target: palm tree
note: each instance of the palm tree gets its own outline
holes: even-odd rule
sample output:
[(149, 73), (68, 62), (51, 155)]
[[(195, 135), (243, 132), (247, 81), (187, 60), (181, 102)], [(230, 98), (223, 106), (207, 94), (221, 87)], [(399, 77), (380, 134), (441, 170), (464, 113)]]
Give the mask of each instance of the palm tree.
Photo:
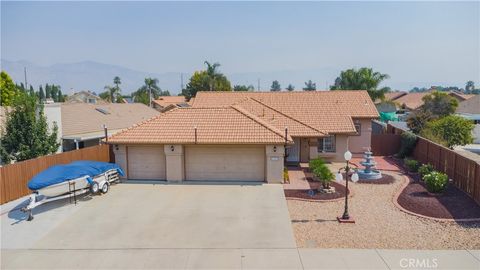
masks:
[(113, 103), (115, 102), (116, 98), (119, 94), (119, 88), (118, 88), (114, 86), (113, 87), (108, 85), (104, 87), (104, 88), (108, 94), (108, 97), (106, 94), (105, 96), (107, 100)]
[(203, 62), (207, 65), (207, 69), (206, 71), (209, 78), (209, 81), (210, 91), (215, 91), (214, 86), (215, 86), (215, 82), (219, 74), (217, 70), (217, 68), (221, 65), (218, 63), (211, 64), (207, 61)]
[(119, 85), (121, 84), (121, 80), (120, 77), (116, 76), (115, 76), (113, 80), (114, 83), (117, 88), (119, 89)]
[(380, 99), (384, 99), (384, 94), (390, 90), (390, 88), (386, 87), (379, 89), (378, 88), (382, 81), (389, 78), (389, 75), (378, 72), (374, 72), (372, 68), (363, 67), (357, 70), (355, 69), (349, 69), (341, 72), (340, 76), (335, 80), (335, 85), (331, 86), (331, 90), (367, 90), (372, 100)]

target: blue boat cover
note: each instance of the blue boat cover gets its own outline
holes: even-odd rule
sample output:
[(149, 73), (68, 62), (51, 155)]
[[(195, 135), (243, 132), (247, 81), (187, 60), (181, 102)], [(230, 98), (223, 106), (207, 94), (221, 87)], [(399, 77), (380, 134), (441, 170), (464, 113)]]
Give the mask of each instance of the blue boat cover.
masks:
[(87, 181), (91, 182), (93, 177), (115, 168), (121, 176), (124, 176), (124, 172), (117, 164), (104, 162), (82, 160), (71, 162), (73, 163), (52, 166), (41, 172), (32, 178), (28, 184), (28, 188), (32, 190), (37, 190), (45, 187), (81, 177), (87, 177)]

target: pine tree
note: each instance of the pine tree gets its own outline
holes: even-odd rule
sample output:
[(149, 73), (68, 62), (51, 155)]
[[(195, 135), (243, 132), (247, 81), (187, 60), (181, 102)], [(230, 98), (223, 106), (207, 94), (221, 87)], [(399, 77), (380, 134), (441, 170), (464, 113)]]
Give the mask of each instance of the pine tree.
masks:
[(33, 86), (30, 85), (30, 87), (29, 92), (30, 96), (35, 96), (35, 91), (33, 87)]
[(40, 101), (43, 102), (45, 99), (45, 93), (43, 89), (42, 85), (40, 85), (39, 90), (39, 92), (38, 96)]
[(12, 108), (12, 111), (8, 113), (6, 118), (5, 127), (2, 131), (2, 135), (0, 141), (0, 155), (2, 160), (6, 163), (13, 161), (20, 161), (35, 158), (44, 155), (55, 153), (60, 145), (57, 141), (57, 133), (58, 129), (56, 123), (50, 133), (45, 115), (43, 113), (43, 106), (36, 103), (36, 97), (21, 93), (15, 97)]
[(51, 98), (51, 88), (49, 84), (47, 83), (45, 87), (46, 96), (47, 100), (49, 98)]

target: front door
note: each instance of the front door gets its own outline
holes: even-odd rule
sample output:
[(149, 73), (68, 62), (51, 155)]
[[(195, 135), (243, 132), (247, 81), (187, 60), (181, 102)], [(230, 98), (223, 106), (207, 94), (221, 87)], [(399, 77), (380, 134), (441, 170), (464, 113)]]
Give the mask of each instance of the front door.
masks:
[(287, 148), (288, 157), (287, 155), (287, 162), (299, 162), (300, 160), (300, 139), (298, 138), (294, 138), (294, 143), (292, 146), (291, 144), (289, 148)]
[(309, 161), (309, 139), (307, 138), (302, 138), (301, 141), (300, 158), (300, 162), (305, 163)]

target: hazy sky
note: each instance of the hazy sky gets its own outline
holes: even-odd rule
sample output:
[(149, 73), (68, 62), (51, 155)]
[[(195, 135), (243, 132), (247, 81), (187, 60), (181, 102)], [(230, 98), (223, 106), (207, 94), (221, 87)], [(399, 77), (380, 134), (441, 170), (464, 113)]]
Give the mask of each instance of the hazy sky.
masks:
[(188, 72), (202, 68), (204, 60), (219, 61), (225, 73), (262, 72), (331, 68), (339, 70), (352, 67), (370, 66), (384, 73), (391, 74), (391, 82), (445, 82), (461, 86), (468, 80), (473, 80), (480, 85), (480, 2), (411, 2), (403, 3), (381, 2), (243, 2), (206, 2), (202, 3), (182, 2), (178, 3), (162, 2), (1, 2), (1, 55), (4, 60), (25, 60), (42, 65), (90, 60), (123, 66), (137, 70), (160, 73), (169, 71)]

